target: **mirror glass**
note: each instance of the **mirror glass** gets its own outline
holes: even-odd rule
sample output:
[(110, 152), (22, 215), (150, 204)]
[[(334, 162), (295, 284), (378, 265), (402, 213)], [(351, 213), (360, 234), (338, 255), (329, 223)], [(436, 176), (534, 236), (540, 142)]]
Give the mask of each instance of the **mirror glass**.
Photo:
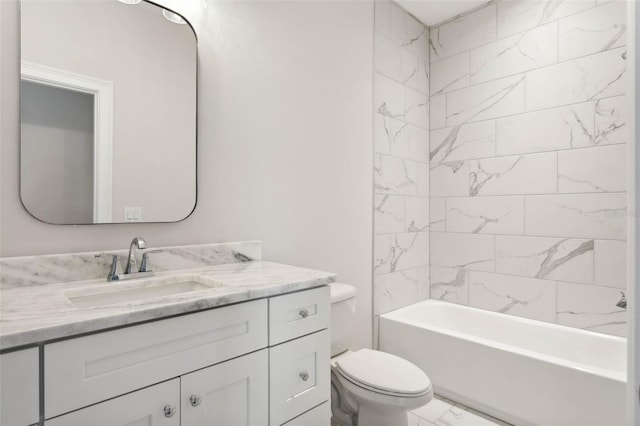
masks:
[(149, 2), (136, 0), (21, 0), (21, 195), (24, 206), (36, 219), (55, 224), (81, 224), (135, 222), (170, 222), (182, 220), (192, 212), (196, 203), (196, 132), (197, 42), (191, 26), (180, 16)]

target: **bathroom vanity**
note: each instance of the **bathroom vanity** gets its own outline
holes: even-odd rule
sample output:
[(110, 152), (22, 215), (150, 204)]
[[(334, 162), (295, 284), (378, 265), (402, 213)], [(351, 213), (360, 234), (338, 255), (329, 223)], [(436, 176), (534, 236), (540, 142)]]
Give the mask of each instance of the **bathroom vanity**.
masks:
[(38, 424), (49, 426), (150, 424), (155, 425), (326, 425), (330, 417), (329, 397), (330, 393), (329, 284), (335, 277), (331, 274), (260, 261), (218, 265), (196, 271), (156, 274), (154, 283), (179, 283), (179, 277), (199, 278), (212, 286), (128, 303), (103, 304), (101, 297), (111, 297), (112, 289), (127, 291), (146, 287), (140, 283), (106, 283), (96, 280), (15, 288), (2, 291), (0, 347), (1, 389), (0, 423), (14, 426)]

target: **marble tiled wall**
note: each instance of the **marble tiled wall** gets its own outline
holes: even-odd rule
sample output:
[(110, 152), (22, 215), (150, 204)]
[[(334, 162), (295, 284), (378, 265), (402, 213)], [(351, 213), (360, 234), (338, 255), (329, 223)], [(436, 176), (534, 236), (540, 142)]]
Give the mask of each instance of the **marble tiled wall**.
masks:
[(397, 308), (411, 304), (428, 297), (429, 257), (429, 118), (428, 113), (429, 79), (428, 72), (429, 66), (428, 29), (398, 6), (390, 1), (375, 1), (374, 77), (374, 248), (374, 289), (373, 293), (375, 324), (379, 315)]
[[(622, 1), (585, 0), (579, 1), (516, 1), (497, 1), (458, 19), (430, 29), (430, 177), (423, 180), (430, 181), (430, 297), (515, 315), (617, 335), (625, 335), (626, 312), (615, 306), (625, 288), (626, 154), (626, 4)], [(384, 181), (391, 188), (425, 195), (428, 189), (407, 185), (416, 174), (415, 167), (395, 166), (396, 177)], [(401, 224), (401, 214), (388, 212), (387, 224)], [(400, 159), (379, 155), (381, 166)], [(402, 206), (389, 192), (386, 204)], [(388, 262), (381, 262), (377, 273), (388, 272)], [(404, 234), (387, 238), (398, 246)], [(377, 197), (381, 204), (387, 192)], [(385, 241), (376, 243), (382, 251)]]

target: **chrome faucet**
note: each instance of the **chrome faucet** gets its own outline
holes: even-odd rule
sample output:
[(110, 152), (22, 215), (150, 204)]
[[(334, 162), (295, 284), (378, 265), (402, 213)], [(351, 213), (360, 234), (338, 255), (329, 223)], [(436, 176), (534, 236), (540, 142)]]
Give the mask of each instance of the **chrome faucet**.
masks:
[(127, 263), (125, 269), (125, 274), (131, 274), (139, 271), (135, 267), (137, 263), (137, 258), (138, 250), (146, 249), (147, 245), (146, 241), (141, 237), (136, 237), (131, 240)]
[(616, 304), (617, 307), (621, 308), (626, 309), (627, 305), (627, 302), (626, 297), (624, 292), (620, 292), (621, 294), (621, 298)]
[(139, 269), (136, 268), (139, 251), (147, 248), (147, 243), (142, 237), (136, 237), (131, 242), (128, 257), (124, 273), (121, 271), (120, 256), (110, 253), (104, 253), (96, 254), (95, 257), (112, 256), (112, 263), (107, 278), (108, 281), (117, 281), (153, 275), (153, 272), (147, 270), (147, 258), (146, 253), (142, 255), (142, 261)]

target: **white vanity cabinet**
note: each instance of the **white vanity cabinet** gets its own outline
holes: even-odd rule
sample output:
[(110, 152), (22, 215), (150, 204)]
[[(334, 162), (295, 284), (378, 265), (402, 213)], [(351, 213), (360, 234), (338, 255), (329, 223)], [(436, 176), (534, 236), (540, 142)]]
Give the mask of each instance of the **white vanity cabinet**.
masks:
[(25, 426), (38, 423), (39, 417), (39, 348), (30, 348), (0, 355), (0, 425)]
[(70, 339), (44, 345), (44, 426), (102, 425), (107, 426), (134, 425), (183, 426), (280, 425), (293, 421), (309, 420), (302, 424), (327, 426), (330, 420), (325, 410), (317, 407), (327, 407), (330, 394), (329, 343), (329, 290), (327, 286), (265, 299), (256, 300)]
[(274, 297), (269, 300), (269, 313), (270, 369), (271, 377), (269, 393), (270, 397), (270, 425), (275, 426), (283, 424), (328, 400), (330, 393), (330, 336), (327, 328), (330, 321), (329, 287), (321, 287), (316, 289)]

